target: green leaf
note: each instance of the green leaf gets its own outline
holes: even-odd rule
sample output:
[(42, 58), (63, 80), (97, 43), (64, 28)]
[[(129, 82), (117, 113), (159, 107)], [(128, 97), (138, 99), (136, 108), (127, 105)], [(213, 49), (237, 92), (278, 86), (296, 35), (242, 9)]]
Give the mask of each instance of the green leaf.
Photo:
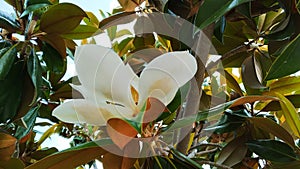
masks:
[(63, 38), (70, 39), (83, 39), (91, 37), (96, 35), (100, 33), (102, 33), (103, 32), (99, 29), (95, 27), (86, 25), (80, 25), (75, 28), (75, 29), (70, 32), (65, 33), (61, 35)]
[(11, 47), (8, 47), (0, 49), (0, 80), (4, 80), (7, 75), (9, 72), (14, 62), (17, 57), (17, 52), (16, 48), (17, 44)]
[(248, 118), (248, 120), (249, 120), (253, 123), (255, 127), (259, 128), (266, 132), (271, 134), (284, 141), (290, 145), (291, 147), (295, 147), (294, 140), (292, 136), (282, 127), (278, 124), (272, 120), (267, 118), (254, 117), (252, 118)]
[(235, 91), (241, 96), (243, 96), (243, 94), (242, 90), (239, 85), (238, 83), (232, 75), (225, 70), (226, 83), (228, 86), (229, 87)]
[(258, 155), (263, 158), (271, 161), (274, 162), (282, 163), (287, 162), (293, 162), (291, 161), (299, 160), (297, 156), (292, 148), (286, 144), (280, 141), (274, 140), (251, 140), (246, 143), (249, 149), (251, 150)]
[(245, 96), (219, 105), (212, 108), (208, 110), (200, 111), (196, 114), (177, 120), (171, 125), (169, 125), (168, 131), (170, 131), (185, 127), (192, 124), (194, 122), (199, 121), (203, 121), (213, 117), (218, 116), (222, 113), (227, 109), (231, 107), (233, 107), (245, 104), (246, 103), (252, 103), (256, 101), (274, 100), (278, 100), (274, 97), (266, 96)]
[(51, 148), (43, 149), (35, 151), (30, 155), (30, 157), (36, 160), (40, 160), (48, 156), (57, 152), (59, 151), (55, 148), (53, 147)]
[(289, 94), (291, 94), (300, 91), (300, 87), (299, 89), (300, 83), (300, 76), (291, 76), (287, 77), (281, 78), (275, 81), (270, 84), (269, 85), (269, 91), (273, 92), (277, 92), (284, 95)]
[(273, 94), (280, 99), (280, 103), (282, 110), (283, 115), (285, 118), (287, 123), (291, 129), (294, 135), (298, 137), (300, 137), (300, 118), (296, 109), (293, 105), (286, 97), (279, 93), (275, 92)]
[(217, 123), (204, 129), (206, 131), (214, 131), (216, 133), (225, 133), (233, 131), (240, 127), (245, 121), (245, 118), (243, 117), (232, 115), (227, 113), (222, 116), (221, 117)]
[(8, 121), (6, 120), (11, 120), (17, 113), (17, 111), (21, 101), (23, 81), (24, 63), (24, 62), (19, 61), (21, 62), (16, 62), (12, 67), (5, 80), (0, 80), (0, 123), (4, 123)]
[(87, 12), (86, 10), (86, 13), (88, 17), (83, 19), (83, 21), (87, 24), (85, 25), (92, 26), (98, 28), (99, 24), (99, 20), (97, 18), (92, 12)]
[(44, 36), (38, 37), (43, 41), (44, 41), (48, 43), (55, 49), (59, 52), (62, 58), (66, 58), (66, 44), (63, 38), (57, 34), (55, 33), (51, 34), (48, 34)]
[(27, 71), (29, 75), (31, 78), (33, 84), (35, 88), (34, 95), (33, 99), (30, 105), (34, 104), (41, 95), (42, 79), (42, 70), (39, 59), (38, 58), (36, 55), (34, 50), (32, 50), (31, 53), (28, 58), (27, 63)]
[(64, 150), (51, 155), (46, 157), (39, 161), (33, 164), (26, 167), (25, 169), (40, 169), (44, 168), (59, 169), (65, 168), (68, 169), (75, 168), (80, 165), (85, 164), (93, 160), (102, 155), (106, 152), (102, 147), (108, 146), (112, 144), (112, 141), (109, 139), (103, 139), (95, 141), (86, 143), (85, 143), (81, 145)]
[(136, 7), (137, 7), (145, 0), (118, 0), (118, 1), (122, 7), (125, 11), (134, 11)]
[(43, 43), (43, 47), (42, 48), (43, 54), (42, 56), (44, 61), (45, 61), (47, 68), (51, 73), (58, 74), (62, 76), (63, 76), (64, 72), (65, 74), (66, 68), (66, 59), (65, 59), (61, 57), (59, 52), (50, 45), (47, 43)]
[(251, 1), (252, 0), (206, 0), (200, 7), (198, 11), (198, 13), (195, 20), (195, 25), (201, 29), (205, 28), (206, 27), (210, 24), (216, 21), (224, 15), (229, 11), (234, 8), (244, 3)]
[(170, 152), (171, 152), (173, 156), (181, 161), (182, 161), (190, 165), (194, 168), (202, 169), (202, 165), (198, 163), (192, 159), (183, 154), (177, 150), (173, 148), (171, 148)]
[(244, 61), (242, 65), (242, 73), (241, 71), (243, 83), (246, 87), (249, 87), (253, 89), (262, 89), (266, 87), (262, 84), (262, 80), (263, 78), (261, 66), (255, 57), (251, 56), (244, 60)]
[(27, 15), (32, 12), (37, 11), (35, 10), (39, 10), (48, 6), (50, 6), (50, 4), (44, 3), (42, 4), (35, 4), (28, 6), (25, 10), (21, 15), (20, 17), (22, 18), (23, 17)]
[(247, 139), (245, 136), (239, 136), (241, 137), (237, 137), (226, 145), (221, 151), (216, 162), (218, 164), (227, 165), (225, 166), (231, 167), (241, 162), (244, 158), (247, 152), (247, 147), (245, 143), (246, 143)]
[(10, 32), (15, 32), (20, 29), (20, 25), (18, 21), (16, 20), (16, 16), (15, 16), (11, 14), (9, 14), (1, 10), (0, 11), (0, 28), (3, 28), (9, 31)]
[(214, 30), (214, 34), (217, 39), (222, 43), (224, 42), (223, 34), (224, 34), (225, 29), (226, 25), (226, 21), (225, 16), (221, 17), (220, 19), (216, 24)]
[[(263, 107), (262, 111), (277, 111), (281, 110), (280, 104), (279, 101), (273, 101), (269, 103), (264, 107)], [(300, 95), (298, 94), (294, 95), (289, 95), (285, 96), (295, 107), (296, 108), (300, 108)]]
[(87, 14), (79, 7), (73, 4), (69, 3), (61, 3), (51, 7), (49, 10), (42, 15), (40, 23), (40, 29), (45, 32), (50, 33), (56, 33), (60, 34), (69, 32), (73, 30), (80, 24), (81, 20), (85, 17), (87, 17)]
[(27, 135), (33, 128), (35, 123), (36, 118), (38, 114), (38, 111), (40, 106), (35, 106), (37, 107), (31, 108), (31, 110), (21, 119), (26, 126), (25, 127), (27, 128), (21, 127), (23, 126), (18, 126), (17, 130), (14, 136), (18, 139), (20, 139)]
[(24, 169), (25, 167), (25, 166), (21, 160), (20, 159), (12, 158), (7, 161), (1, 161), (0, 164), (0, 168), (7, 169)]
[(300, 63), (300, 57), (298, 57), (298, 55), (300, 52), (300, 47), (299, 49), (300, 43), (300, 35), (298, 35), (284, 50), (276, 59), (272, 65), (266, 76), (265, 80), (269, 80), (284, 77), (282, 76), (286, 76), (296, 72), (300, 70), (300, 65), (294, 63)]

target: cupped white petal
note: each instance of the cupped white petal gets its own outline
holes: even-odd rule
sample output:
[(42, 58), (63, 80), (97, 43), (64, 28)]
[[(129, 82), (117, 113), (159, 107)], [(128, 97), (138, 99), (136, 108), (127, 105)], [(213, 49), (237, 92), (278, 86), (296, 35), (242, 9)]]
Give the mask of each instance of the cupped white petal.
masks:
[[(125, 66), (120, 57), (113, 51), (109, 48), (104, 47), (97, 45), (84, 45), (77, 48), (75, 55), (75, 64), (79, 79), (83, 86), (83, 87), (88, 89), (96, 95), (100, 95), (104, 97), (107, 101), (124, 105), (124, 106), (133, 108), (135, 106), (131, 94), (130, 88), (131, 84), (137, 77), (129, 66)], [(104, 101), (100, 101), (101, 103)]]
[(170, 103), (174, 97), (178, 89), (190, 80), (192, 79), (195, 74), (197, 69), (197, 65), (196, 60), (193, 56), (186, 51), (182, 52), (171, 52), (163, 54), (150, 62), (145, 68), (142, 72), (139, 81), (138, 91), (139, 93), (139, 108), (143, 105), (148, 97), (153, 97), (158, 99), (166, 105)]
[(92, 103), (88, 102), (87, 100), (81, 99), (73, 99), (75, 100), (68, 101), (60, 105), (53, 110), (53, 116), (57, 117), (59, 120), (70, 123), (84, 123), (102, 126), (100, 125), (105, 125), (107, 120), (116, 116), (112, 114), (112, 113), (105, 108), (102, 108), (98, 107)]

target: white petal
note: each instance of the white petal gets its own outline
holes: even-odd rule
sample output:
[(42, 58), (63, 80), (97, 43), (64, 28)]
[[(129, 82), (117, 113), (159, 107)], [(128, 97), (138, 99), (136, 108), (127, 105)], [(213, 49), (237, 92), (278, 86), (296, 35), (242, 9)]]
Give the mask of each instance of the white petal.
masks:
[(192, 79), (197, 69), (197, 64), (195, 59), (192, 55), (187, 52), (169, 52), (158, 57), (151, 61), (142, 72), (140, 77), (138, 90), (139, 94), (139, 108), (143, 105), (148, 97), (153, 97), (158, 99), (166, 105), (170, 103), (174, 97), (178, 89), (186, 83), (191, 79)]
[(70, 123), (86, 123), (94, 125), (105, 125), (107, 120), (113, 117), (114, 117), (107, 109), (103, 108), (96, 107), (95, 105), (82, 99), (75, 99), (70, 101), (69, 101), (62, 104), (57, 107), (53, 110), (53, 115), (62, 121)]
[(109, 48), (104, 47), (96, 45), (84, 45), (77, 48), (75, 55), (75, 59), (76, 68), (80, 81), (84, 87), (88, 89), (98, 95), (99, 91), (103, 97), (107, 99), (106, 101), (110, 101), (114, 103), (118, 103), (123, 105), (127, 107), (134, 107), (134, 102), (131, 96), (130, 86), (133, 80), (136, 76), (129, 66), (125, 66), (120, 57), (113, 51)]

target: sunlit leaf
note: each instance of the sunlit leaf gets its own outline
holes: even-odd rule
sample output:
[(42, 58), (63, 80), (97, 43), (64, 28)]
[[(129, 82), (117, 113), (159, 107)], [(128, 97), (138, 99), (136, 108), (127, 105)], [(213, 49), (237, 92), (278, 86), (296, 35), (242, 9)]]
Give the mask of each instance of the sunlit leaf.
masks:
[(145, 0), (118, 0), (118, 1), (122, 7), (125, 11), (134, 11), (136, 7), (137, 7)]
[(272, 94), (280, 99), (280, 103), (282, 110), (283, 115), (285, 118), (287, 123), (292, 130), (294, 135), (295, 134), (298, 137), (300, 137), (300, 118), (296, 109), (293, 105), (286, 97), (279, 93), (276, 92), (272, 93)]
[(300, 35), (298, 35), (284, 50), (276, 59), (272, 65), (266, 77), (265, 76), (265, 80), (269, 80), (278, 78), (289, 75), (298, 71), (300, 68), (299, 64), (294, 64), (300, 62), (300, 57), (299, 59), (298, 55), (300, 52), (300, 47), (299, 49), (300, 43)]
[(289, 77), (281, 78), (269, 84), (269, 91), (273, 92), (277, 92), (283, 94), (283, 95), (290, 94), (295, 92), (300, 91), (300, 87), (299, 89), (300, 83), (300, 76), (293, 76)]
[(33, 164), (26, 167), (26, 169), (38, 169), (45, 168), (60, 169), (64, 168), (68, 169), (75, 168), (80, 165), (87, 163), (106, 153), (106, 151), (100, 146), (106, 146), (112, 144), (111, 140), (109, 139), (102, 139), (97, 141), (85, 143), (81, 145), (64, 150), (51, 155)]
[(98, 28), (99, 24), (99, 21), (95, 15), (91, 12), (86, 11), (86, 13), (88, 17), (83, 19), (83, 20), (88, 26), (92, 26)]
[(103, 32), (99, 29), (98, 28), (86, 25), (80, 25), (78, 26), (73, 30), (69, 32), (65, 33), (61, 35), (63, 38), (70, 39), (83, 39), (91, 37), (96, 35), (100, 33), (102, 33)]
[(86, 13), (79, 7), (73, 4), (69, 3), (59, 3), (61, 4), (54, 5), (46, 12), (42, 15), (40, 23), (40, 29), (45, 32), (50, 33), (59, 33), (57, 34), (65, 33), (69, 32), (76, 28), (84, 17), (87, 17)]
[(291, 162), (297, 160), (299, 160), (291, 147), (284, 143), (279, 141), (273, 140), (251, 140), (246, 143), (250, 150), (251, 150), (261, 157), (271, 161), (280, 163), (287, 162)]

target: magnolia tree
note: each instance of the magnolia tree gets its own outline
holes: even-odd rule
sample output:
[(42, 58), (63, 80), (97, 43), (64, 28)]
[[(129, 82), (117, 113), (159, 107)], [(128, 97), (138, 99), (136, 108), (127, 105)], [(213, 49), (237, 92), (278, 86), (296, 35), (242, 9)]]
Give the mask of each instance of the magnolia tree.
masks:
[[(0, 10), (0, 160), (0, 168), (9, 169), (22, 169), (100, 168), (95, 162), (100, 161), (105, 169), (156, 168), (219, 168), (223, 169), (270, 168), (300, 168), (300, 120), (299, 116), (300, 98), (300, 77), (296, 75), (300, 69), (299, 10), (300, 4), (299, 0), (144, 0), (119, 0), (120, 6), (109, 13), (100, 12), (101, 18), (97, 18), (95, 14), (71, 3), (61, 3), (57, 0), (4, 0), (14, 8), (9, 12)], [(70, 148), (60, 151), (56, 148), (61, 144), (46, 147), (42, 144), (54, 134), (71, 140)], [(66, 76), (67, 59), (75, 65), (76, 77)], [(37, 138), (40, 126), (49, 128)]]

